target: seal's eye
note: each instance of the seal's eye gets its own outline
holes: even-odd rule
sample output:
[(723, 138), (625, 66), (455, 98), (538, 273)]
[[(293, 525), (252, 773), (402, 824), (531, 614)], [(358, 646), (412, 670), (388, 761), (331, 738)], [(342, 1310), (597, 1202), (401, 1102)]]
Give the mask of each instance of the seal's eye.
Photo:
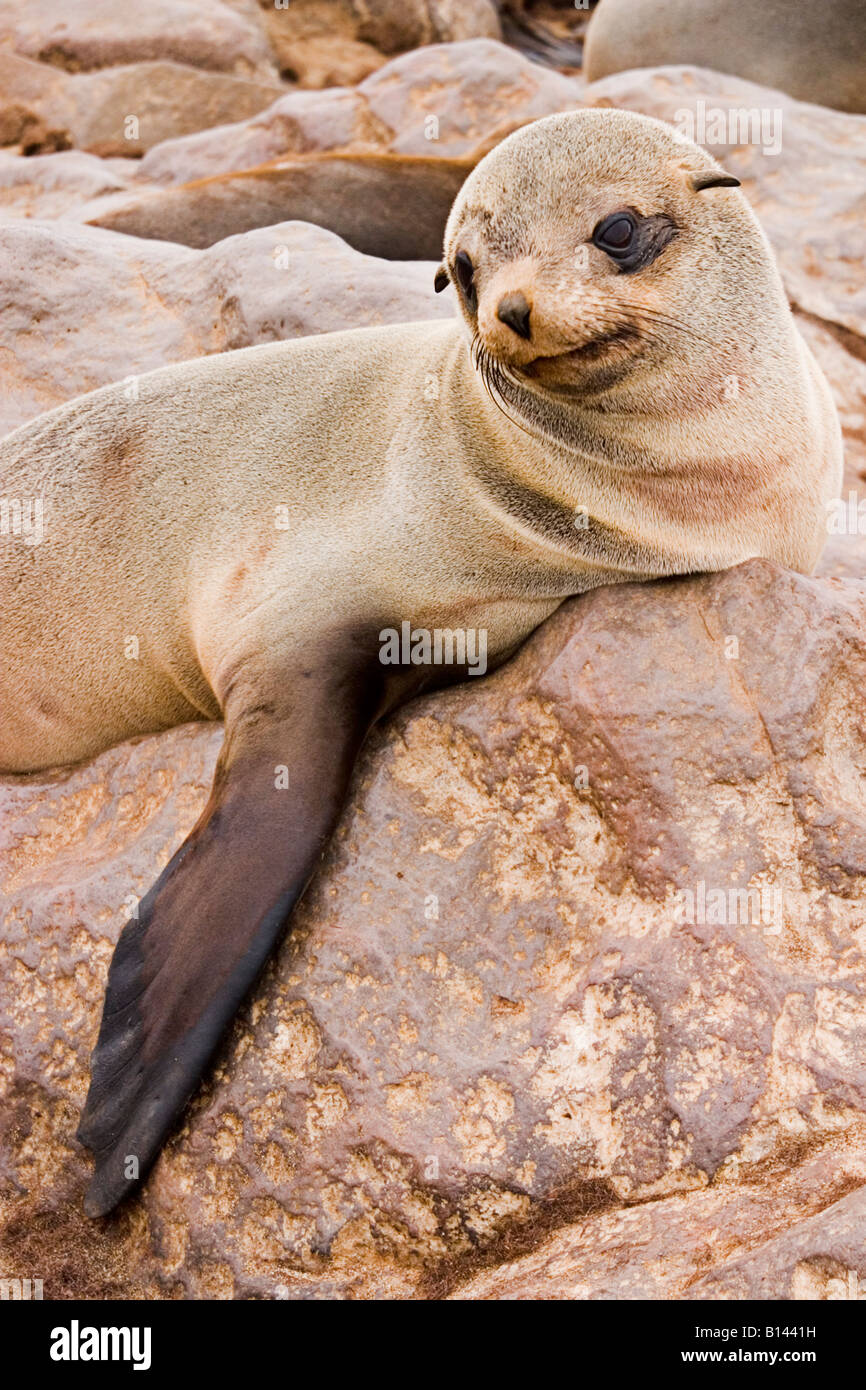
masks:
[(477, 301), (476, 290), (473, 282), (474, 272), (473, 264), (468, 254), (462, 250), (457, 253), (455, 260), (455, 273), (461, 289), (470, 307), (474, 309)]
[(623, 212), (616, 212), (599, 223), (594, 230), (592, 237), (594, 244), (616, 260), (624, 259), (632, 249), (636, 232), (635, 220), (630, 214)]

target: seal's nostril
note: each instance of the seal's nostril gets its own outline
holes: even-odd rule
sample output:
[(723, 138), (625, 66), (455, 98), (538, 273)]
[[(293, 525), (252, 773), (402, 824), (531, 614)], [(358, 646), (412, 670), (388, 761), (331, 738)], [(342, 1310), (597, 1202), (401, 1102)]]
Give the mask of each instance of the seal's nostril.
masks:
[(530, 322), (531, 309), (523, 293), (518, 291), (505, 295), (500, 302), (497, 309), (497, 317), (522, 338), (529, 339), (531, 335)]

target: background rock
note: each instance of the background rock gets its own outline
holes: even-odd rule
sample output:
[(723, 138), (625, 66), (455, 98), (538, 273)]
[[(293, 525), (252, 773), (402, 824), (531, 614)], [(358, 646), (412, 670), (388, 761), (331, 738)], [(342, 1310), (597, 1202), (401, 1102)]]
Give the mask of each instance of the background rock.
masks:
[(152, 150), (141, 163), (141, 178), (169, 185), (251, 167), (285, 154), (346, 148), (387, 150), (407, 155), (451, 158), (478, 157), (511, 130), (538, 117), (578, 105), (583, 83), (544, 68), (493, 40), (478, 39), (416, 50), (386, 64), (355, 89), (289, 93), (256, 117), (226, 128), (168, 142)]
[(478, 37), (500, 38), (501, 29), (494, 0), (296, 0), (279, 10), (267, 0), (261, 0), (262, 19), (282, 72), (306, 88), (360, 81), (384, 61), (384, 56), (435, 43)]
[(81, 209), (79, 216), (88, 223), (140, 237), (168, 240), (200, 248), (248, 230), (287, 220), (300, 219), (330, 229), (364, 254), (404, 260), (440, 257), (445, 226), (453, 201), (474, 163), (470, 160), (360, 153), (348, 154), (326, 153), (279, 161), (234, 174), (219, 175), (180, 186), (108, 197)]
[(0, 431), (6, 432), (71, 397), (174, 361), (272, 340), (351, 327), (453, 314), (452, 290), (436, 297), (433, 288), (433, 266), (408, 262), (393, 263), (360, 256), (328, 231), (302, 223), (281, 224), (225, 241), (205, 252), (68, 224), (16, 222), (0, 227)]
[(25, 155), (75, 147), (102, 156), (136, 157), (160, 142), (229, 121), (243, 119), (271, 104), (283, 91), (276, 82), (265, 84), (214, 72), (204, 72), (176, 62), (144, 62), (86, 73), (67, 74), (45, 64), (31, 62), (13, 54), (0, 52), (0, 145), (20, 145)]
[(241, 10), (215, 0), (148, 0), (148, 4), (137, 8), (133, 22), (127, 9), (113, 0), (76, 0), (72, 7), (64, 0), (41, 0), (36, 7), (27, 0), (0, 0), (0, 44), (23, 56), (75, 73), (120, 64), (164, 59), (212, 70), (233, 72), (248, 77), (275, 78), (277, 74), (269, 44), (260, 25)]
[[(6, 1129), (1, 1210), (8, 1251), (44, 1274), (46, 1296), (426, 1297), (466, 1288), (473, 1296), (540, 1295), (622, 1297), (788, 1296), (820, 1286), (826, 1263), (866, 1275), (861, 1196), (866, 1088), (866, 815), (860, 782), (866, 774), (866, 584), (796, 577), (758, 560), (721, 575), (601, 590), (567, 604), (499, 674), (409, 706), (368, 744), (338, 833), (287, 942), (234, 1029), (207, 1086), (160, 1160), (143, 1197), (85, 1239), (78, 1205), (88, 1166), (73, 1140), (110, 952), (131, 902), (150, 884), (202, 807), (220, 731), (193, 726), (124, 746), (61, 778), (13, 779), (2, 787), (3, 992), (0, 1003)], [(680, 921), (686, 892), (698, 903), (713, 891), (766, 890), (753, 914), (726, 897), (725, 920)]]
[[(131, 176), (124, 168), (125, 161), (107, 161), (79, 151), (69, 151), (47, 155), (37, 155), (24, 159), (9, 151), (0, 151), (0, 219), (31, 218), (59, 218), (72, 207), (104, 195), (110, 195), (129, 187)], [(0, 283), (4, 273), (0, 268)]]

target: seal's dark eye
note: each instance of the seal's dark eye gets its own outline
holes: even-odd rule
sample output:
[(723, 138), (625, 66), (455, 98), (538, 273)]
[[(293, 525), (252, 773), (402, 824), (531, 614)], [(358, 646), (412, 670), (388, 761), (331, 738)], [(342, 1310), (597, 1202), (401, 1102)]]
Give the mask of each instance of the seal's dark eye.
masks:
[(636, 225), (632, 215), (618, 211), (606, 218), (595, 227), (592, 238), (594, 244), (616, 260), (625, 257), (632, 248), (635, 237)]
[(470, 306), (474, 309), (476, 301), (476, 293), (473, 281), (474, 269), (471, 259), (467, 253), (461, 250), (457, 254), (455, 260), (455, 273), (460, 286)]

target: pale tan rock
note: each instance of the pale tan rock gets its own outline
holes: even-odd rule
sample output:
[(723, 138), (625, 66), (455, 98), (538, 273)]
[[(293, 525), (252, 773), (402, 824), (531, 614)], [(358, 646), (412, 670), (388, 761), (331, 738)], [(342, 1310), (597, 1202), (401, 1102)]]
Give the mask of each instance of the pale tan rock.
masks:
[(126, 7), (113, 0), (76, 0), (73, 6), (65, 0), (40, 0), (36, 6), (28, 0), (0, 0), (0, 44), (23, 56), (73, 72), (137, 62), (165, 59), (208, 69), (233, 72), (243, 76), (276, 77), (276, 71), (270, 47), (260, 23), (248, 13), (214, 0), (148, 0), (147, 5), (137, 7), (133, 21)]
[(45, 64), (34, 63), (7, 52), (0, 52), (0, 145), (20, 145), (25, 155), (74, 148), (102, 156), (137, 157), (156, 144), (222, 123), (244, 119), (269, 106), (283, 93), (276, 81), (266, 84), (172, 62), (146, 62), (71, 75)]
[(374, 46), (348, 37), (328, 35), (320, 35), (299, 39), (286, 38), (279, 22), (279, 11), (268, 11), (268, 30), (282, 76), (306, 89), (316, 89), (356, 85), (385, 63), (387, 58)]
[(479, 39), (459, 44), (441, 45), (404, 55), (372, 75), (359, 88), (373, 116), (392, 131), (391, 148), (404, 153), (422, 153), (433, 145), (437, 154), (461, 155), (539, 117), (579, 106), (584, 83), (579, 78), (563, 76), (492, 40)]
[(509, 131), (536, 118), (579, 105), (582, 82), (547, 69), (494, 40), (478, 39), (415, 50), (387, 63), (355, 89), (289, 93), (249, 121), (164, 143), (150, 151), (142, 162), (141, 178), (169, 185), (252, 167), (285, 154), (341, 149), (386, 150), (415, 156), (454, 158), (479, 155)]
[(111, 163), (75, 149), (25, 158), (8, 151), (0, 151), (0, 219), (21, 218), (58, 218), (70, 209), (102, 196), (110, 196), (130, 187), (134, 162), (115, 161)]
[[(414, 703), (377, 734), (363, 754), (339, 830), (282, 950), (238, 1020), (207, 1084), (134, 1205), (93, 1228), (79, 1216), (88, 1163), (73, 1140), (110, 952), (130, 906), (164, 865), (202, 806), (221, 733), (192, 726), (122, 747), (59, 778), (11, 779), (0, 790), (2, 1145), (3, 1262), (13, 1274), (39, 1268), (47, 1297), (422, 1297), (464, 1290), (473, 1297), (796, 1297), (831, 1291), (841, 1269), (866, 1277), (866, 1213), (861, 1197), (866, 1116), (866, 806), (857, 769), (865, 766), (866, 584), (799, 578), (758, 560), (721, 575), (600, 590), (564, 607), (499, 674)], [(706, 907), (721, 892), (725, 920), (701, 920), (701, 883)], [(679, 921), (691, 893), (698, 921)]]
[(29, 61), (13, 53), (0, 49), (0, 146), (20, 145), (26, 154), (42, 150), (61, 150), (69, 148), (71, 143), (65, 113), (65, 90), (68, 77), (47, 65)]
[[(792, 1165), (743, 1165), (730, 1159), (707, 1189), (634, 1207), (614, 1209), (561, 1228), (528, 1253), (481, 1270), (462, 1282), (444, 1279), (441, 1291), (458, 1300), (670, 1299), (711, 1300), (725, 1299), (844, 1300), (861, 1298), (866, 1204), (861, 1190), (866, 1176), (863, 1161), (864, 1125), (858, 1120), (846, 1133), (832, 1136)], [(485, 1263), (483, 1258), (465, 1262), (468, 1270)]]
[(281, 224), (233, 238), (201, 253), (169, 242), (145, 241), (103, 230), (63, 223), (17, 221), (0, 224), (0, 432), (6, 432), (71, 397), (171, 362), (275, 339), (352, 327), (452, 314), (451, 292), (437, 297), (433, 289), (433, 268), (426, 263), (386, 262), (357, 254), (331, 233), (304, 223)]

